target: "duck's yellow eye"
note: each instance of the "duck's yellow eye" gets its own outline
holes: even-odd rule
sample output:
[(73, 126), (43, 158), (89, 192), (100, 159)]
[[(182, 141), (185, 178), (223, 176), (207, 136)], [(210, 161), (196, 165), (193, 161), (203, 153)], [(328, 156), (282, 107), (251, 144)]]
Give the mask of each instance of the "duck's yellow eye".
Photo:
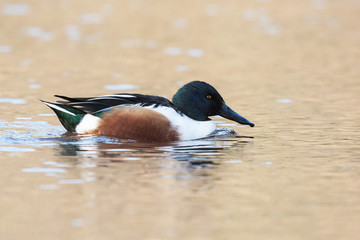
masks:
[(212, 96), (211, 95), (207, 95), (206, 98), (210, 100), (211, 98), (212, 100)]

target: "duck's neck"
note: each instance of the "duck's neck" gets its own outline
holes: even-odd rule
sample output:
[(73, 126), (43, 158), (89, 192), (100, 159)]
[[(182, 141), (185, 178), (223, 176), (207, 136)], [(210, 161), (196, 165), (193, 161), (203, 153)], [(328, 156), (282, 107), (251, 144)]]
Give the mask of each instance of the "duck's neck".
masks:
[(191, 93), (185, 92), (180, 90), (173, 96), (172, 101), (175, 107), (183, 113), (189, 117), (195, 120), (200, 121), (205, 121), (210, 120), (204, 111), (204, 106), (201, 105), (201, 101), (198, 100), (200, 99), (197, 99), (196, 95), (191, 95)]

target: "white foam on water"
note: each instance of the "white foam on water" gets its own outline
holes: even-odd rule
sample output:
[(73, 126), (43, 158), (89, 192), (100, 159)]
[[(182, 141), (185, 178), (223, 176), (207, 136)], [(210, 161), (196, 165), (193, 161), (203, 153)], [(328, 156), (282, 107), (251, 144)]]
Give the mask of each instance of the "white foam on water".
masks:
[(270, 35), (277, 35), (281, 33), (281, 27), (277, 25), (271, 24), (270, 24), (266, 26), (264, 30), (266, 31), (264, 32)]
[(266, 34), (271, 35), (276, 35), (280, 34), (282, 30), (281, 26), (272, 23), (272, 21), (267, 12), (266, 9), (262, 8), (257, 8), (259, 9), (246, 9), (243, 14), (244, 19), (247, 21), (254, 21)]
[(312, 0), (311, 3), (311, 4), (313, 8), (313, 9), (317, 10), (321, 10), (325, 9), (326, 5), (325, 1), (323, 0)]
[(85, 224), (84, 223), (83, 219), (77, 218), (78, 219), (74, 219), (71, 221), (71, 225), (74, 227), (81, 227)]
[(164, 53), (167, 55), (172, 56), (179, 56), (183, 54), (183, 49), (179, 47), (167, 47), (164, 49)]
[(37, 38), (40, 40), (45, 41), (49, 41), (54, 39), (54, 35), (50, 32), (46, 32), (42, 27), (26, 27), (23, 29), (23, 33), (31, 37)]
[(133, 39), (123, 39), (121, 42), (122, 47), (127, 48), (131, 48), (135, 47), (135, 43)]
[(61, 179), (57, 182), (60, 184), (80, 184), (84, 183), (84, 180), (82, 179)]
[(99, 24), (103, 22), (104, 21), (103, 16), (99, 13), (88, 13), (80, 16), (80, 23), (85, 24)]
[(69, 40), (76, 41), (80, 41), (81, 37), (81, 34), (78, 26), (76, 25), (66, 25), (65, 28), (65, 32)]
[(28, 102), (24, 99), (20, 99), (10, 98), (0, 98), (0, 103), (4, 103), (19, 104), (25, 104)]
[(46, 117), (51, 116), (56, 116), (56, 114), (49, 113), (51, 114), (47, 113), (42, 113), (38, 114), (38, 116), (42, 116)]
[(55, 190), (59, 189), (59, 186), (57, 185), (47, 184), (43, 184), (39, 186), (39, 189), (48, 190)]
[(174, 25), (176, 28), (180, 28), (181, 29), (186, 28), (188, 23), (186, 19), (182, 18), (177, 18), (176, 20), (175, 18)]
[(187, 55), (190, 57), (203, 57), (204, 53), (205, 52), (201, 49), (197, 49), (193, 48), (195, 49), (190, 49), (187, 51)]
[(2, 8), (2, 12), (4, 15), (17, 16), (25, 16), (30, 14), (31, 10), (30, 6), (27, 4), (7, 4)]
[(122, 159), (126, 161), (131, 161), (140, 160), (140, 158), (136, 157), (127, 157), (125, 158)]
[(153, 49), (157, 48), (157, 42), (153, 40), (147, 40), (145, 43), (145, 47), (148, 49)]
[(3, 146), (4, 147), (0, 147), (0, 152), (33, 152), (37, 150), (30, 148), (11, 147)]
[(104, 87), (106, 90), (117, 91), (129, 90), (138, 89), (138, 87), (134, 85), (130, 84), (120, 84), (116, 85), (107, 85)]
[(39, 84), (31, 84), (30, 83), (29, 88), (33, 89), (37, 89), (41, 87), (41, 85)]
[(123, 76), (123, 74), (119, 73), (113, 73), (112, 76), (114, 78), (122, 78)]
[(90, 43), (90, 44), (95, 42), (99, 40), (100, 38), (101, 40), (101, 35), (99, 34), (93, 34), (91, 35), (85, 36), (85, 42)]
[(14, 119), (19, 120), (30, 120), (33, 118), (29, 117), (17, 117)]
[(175, 67), (175, 71), (184, 72), (189, 70), (189, 67), (186, 65), (176, 65)]
[(291, 103), (294, 101), (291, 99), (277, 99), (276, 102), (281, 103)]
[(25, 67), (31, 65), (33, 61), (32, 59), (23, 59), (22, 61), (21, 59), (20, 65)]
[(13, 47), (9, 45), (0, 45), (0, 53), (11, 53), (13, 51)]
[(66, 172), (66, 170), (61, 168), (44, 168), (35, 167), (31, 168), (24, 168), (23, 167), (22, 172), (37, 173), (62, 173)]
[(42, 164), (47, 165), (55, 165), (58, 163), (51, 161), (45, 161), (47, 162), (43, 162)]
[(259, 164), (263, 165), (272, 165), (274, 163), (272, 162), (263, 162)]
[(208, 4), (207, 6), (206, 4), (205, 10), (205, 14), (208, 16), (217, 16), (219, 12), (219, 6), (215, 4)]
[(67, 78), (68, 77), (72, 74), (69, 72), (62, 72), (61, 76), (62, 74), (62, 76)]
[(227, 160), (229, 161), (225, 161), (225, 163), (242, 163), (242, 161), (240, 160)]
[(110, 4), (109, 3), (105, 4), (102, 8), (102, 14), (107, 15), (111, 15), (113, 12), (113, 6)]

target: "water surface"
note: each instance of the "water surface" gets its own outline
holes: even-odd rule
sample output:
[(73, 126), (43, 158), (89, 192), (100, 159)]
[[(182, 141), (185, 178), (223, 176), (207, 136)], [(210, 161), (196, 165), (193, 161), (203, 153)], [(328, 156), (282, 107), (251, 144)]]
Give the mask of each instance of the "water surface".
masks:
[[(0, 152), (0, 239), (138, 239), (145, 240), (192, 239), (315, 239), (360, 239), (360, 166), (359, 128), (360, 56), (359, 1), (303, 1), (296, 4), (286, 1), (183, 1), (177, 4), (166, 1), (76, 1), (31, 1), (25, 3), (4, 1), (0, 5)], [(214, 117), (219, 130), (214, 136), (205, 139), (157, 145), (105, 137), (67, 135), (54, 114), (39, 99), (54, 101), (54, 94), (73, 96), (96, 96), (121, 92), (153, 94), (170, 98), (181, 85), (193, 80), (207, 81), (218, 89), (229, 106), (256, 124), (255, 128), (238, 125), (218, 117)]]

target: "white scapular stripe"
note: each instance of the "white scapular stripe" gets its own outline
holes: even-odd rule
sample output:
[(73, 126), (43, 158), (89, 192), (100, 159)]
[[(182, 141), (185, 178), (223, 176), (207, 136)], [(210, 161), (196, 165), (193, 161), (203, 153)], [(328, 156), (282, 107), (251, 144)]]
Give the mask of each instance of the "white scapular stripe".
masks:
[(111, 99), (126, 98), (132, 98), (136, 97), (136, 96), (129, 94), (120, 94), (116, 95), (105, 95), (93, 98), (89, 99), (91, 100), (102, 99)]
[(43, 102), (50, 107), (65, 113), (69, 114), (73, 116), (75, 116), (77, 115), (63, 108), (61, 108), (61, 107), (54, 104), (47, 102)]
[(207, 136), (211, 133), (216, 129), (216, 125), (212, 120), (206, 121), (197, 121), (190, 118), (184, 114), (182, 116), (172, 108), (170, 107), (161, 106), (154, 108), (154, 106), (148, 106), (144, 108), (151, 109), (160, 113), (167, 117), (171, 123), (177, 130), (180, 135), (180, 140), (189, 140), (202, 138)]
[(117, 94), (119, 95), (114, 95), (112, 96), (119, 97), (128, 98), (132, 98), (136, 97), (136, 96), (129, 94)]
[(101, 123), (101, 119), (100, 118), (90, 114), (86, 114), (80, 122), (76, 127), (76, 132), (80, 134), (85, 134), (91, 132), (97, 128), (100, 124)]

